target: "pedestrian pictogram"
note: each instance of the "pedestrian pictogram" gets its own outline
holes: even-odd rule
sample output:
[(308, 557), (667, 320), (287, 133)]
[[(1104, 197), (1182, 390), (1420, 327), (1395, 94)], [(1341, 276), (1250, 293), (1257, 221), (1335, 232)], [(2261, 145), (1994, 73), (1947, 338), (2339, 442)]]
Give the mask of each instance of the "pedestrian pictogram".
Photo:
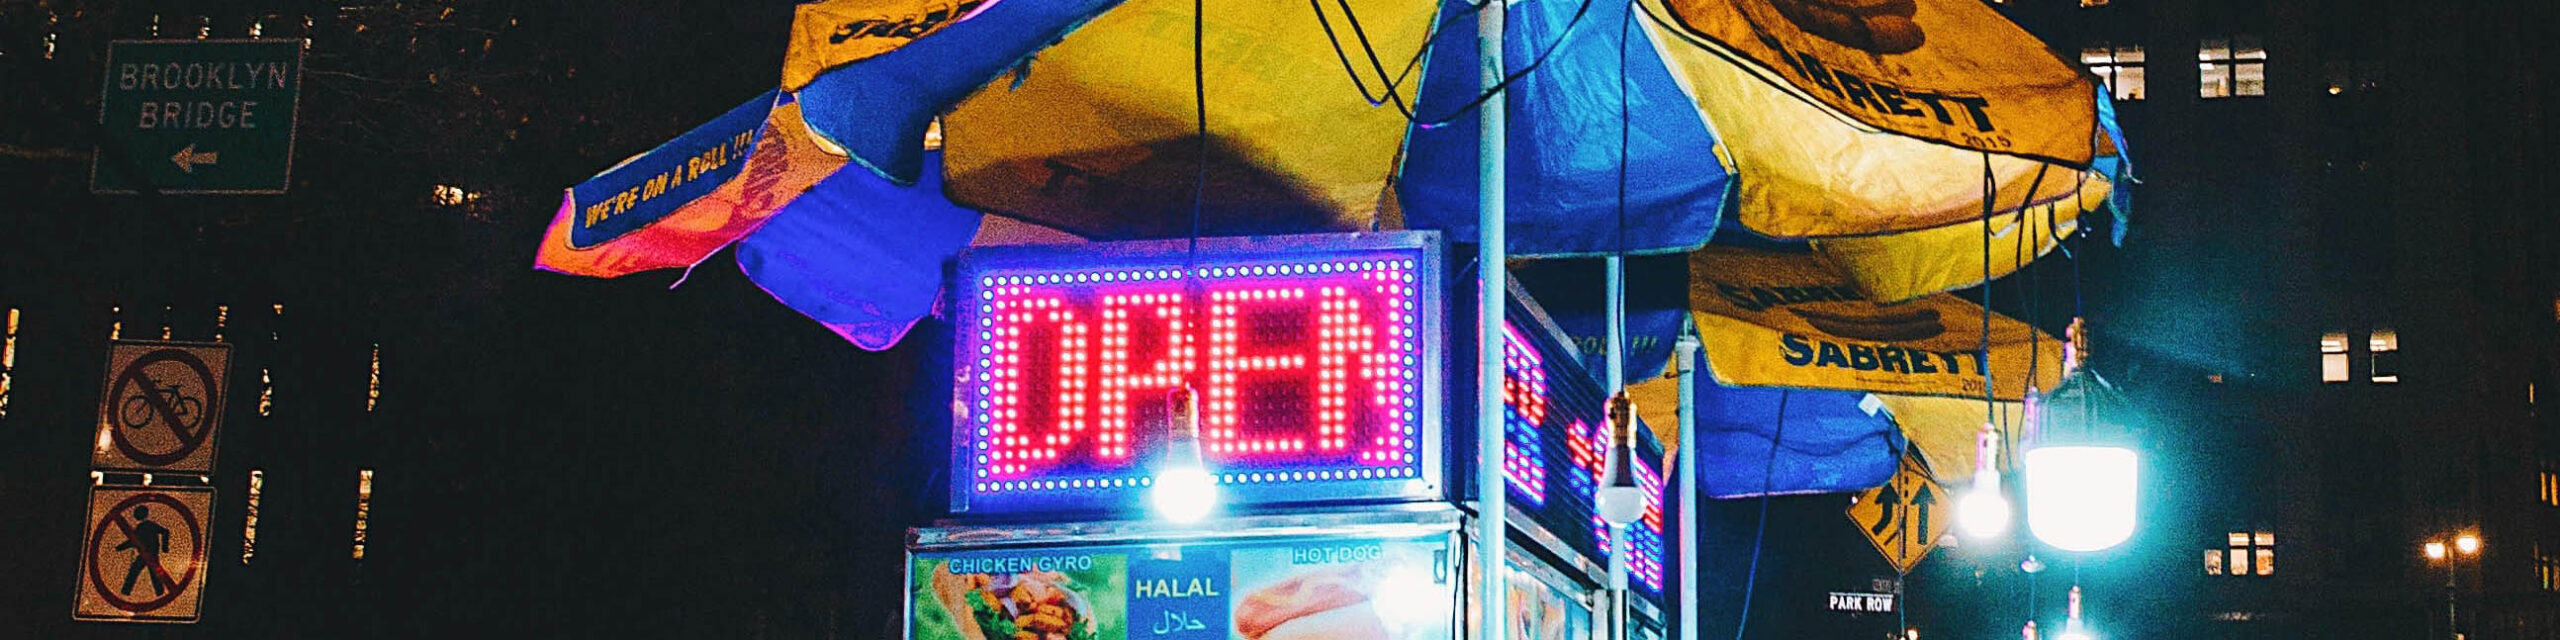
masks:
[(80, 620), (134, 622), (191, 623), (199, 619), (207, 569), (205, 546), (213, 499), (211, 487), (95, 487), (91, 490), (89, 516), (73, 618)]
[(1898, 471), (1886, 484), (1865, 491), (1846, 511), (1849, 518), (1898, 572), (1906, 573), (1932, 550), (1947, 530), (1952, 514), (1939, 505), (1950, 499), (1943, 488), (1931, 477), (1915, 450), (1904, 453)]
[(227, 384), (229, 345), (213, 343), (119, 342), (112, 345), (93, 454), (93, 467), (104, 469), (210, 474), (215, 456), (215, 439), (221, 423)]

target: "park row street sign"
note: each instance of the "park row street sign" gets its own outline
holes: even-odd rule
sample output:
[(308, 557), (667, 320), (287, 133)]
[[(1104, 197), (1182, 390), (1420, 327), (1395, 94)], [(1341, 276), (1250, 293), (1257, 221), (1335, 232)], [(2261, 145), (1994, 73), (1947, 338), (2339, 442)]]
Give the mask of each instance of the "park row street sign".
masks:
[(303, 57), (300, 40), (129, 40), (111, 42), (104, 71), (99, 151), (93, 161), (92, 192), (133, 193), (149, 190), (172, 194), (283, 194), (289, 185)]

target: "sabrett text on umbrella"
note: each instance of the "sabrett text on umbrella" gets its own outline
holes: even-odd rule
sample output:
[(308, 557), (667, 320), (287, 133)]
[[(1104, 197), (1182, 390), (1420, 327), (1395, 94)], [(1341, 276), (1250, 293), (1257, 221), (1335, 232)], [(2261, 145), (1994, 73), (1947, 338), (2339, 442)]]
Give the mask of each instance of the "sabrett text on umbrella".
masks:
[(1745, 287), (1718, 282), (1713, 284), (1719, 296), (1745, 311), (1756, 312), (1779, 306), (1813, 302), (1855, 302), (1867, 299), (1851, 286), (1829, 286), (1817, 285), (1799, 286)]
[[(1937, 374), (1981, 376), (1983, 369), (1980, 354), (1965, 352), (1934, 352), (1891, 345), (1821, 340), (1790, 333), (1781, 336), (1780, 342), (1785, 351), (1785, 361), (1792, 366), (1834, 367), (1863, 371), (1887, 371), (1905, 374)], [(1970, 375), (1962, 365), (1969, 358), (1973, 365)]]
[(1911, 89), (1879, 81), (1861, 78), (1847, 72), (1827, 68), (1812, 54), (1792, 51), (1774, 37), (1762, 35), (1761, 43), (1776, 51), (1794, 74), (1830, 92), (1841, 100), (1876, 113), (1909, 118), (1933, 117), (1942, 124), (1955, 124), (1954, 111), (1949, 105), (1960, 108), (1978, 132), (1992, 132), (1998, 129), (1988, 114), (1989, 106), (1987, 99), (1977, 96), (1950, 95), (1940, 92)]
[(849, 40), (876, 37), (887, 37), (913, 39), (931, 32), (946, 21), (958, 16), (963, 16), (986, 3), (982, 0), (974, 0), (960, 3), (956, 7), (936, 9), (921, 16), (908, 16), (902, 19), (885, 17), (854, 20), (839, 24), (829, 38), (830, 44), (841, 44)]

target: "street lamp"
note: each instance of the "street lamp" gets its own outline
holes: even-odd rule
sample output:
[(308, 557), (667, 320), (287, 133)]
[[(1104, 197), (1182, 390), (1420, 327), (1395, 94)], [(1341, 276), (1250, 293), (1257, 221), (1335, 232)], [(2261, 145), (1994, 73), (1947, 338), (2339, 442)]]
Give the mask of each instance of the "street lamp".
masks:
[(2423, 545), (2423, 553), (2432, 562), (2441, 561), (2447, 570), (2444, 588), (2447, 617), (2447, 638), (2460, 638), (2457, 632), (2456, 575), (2459, 557), (2477, 557), (2483, 543), (2476, 534), (2462, 533), (2454, 537), (2450, 545), (2440, 540), (2428, 540)]

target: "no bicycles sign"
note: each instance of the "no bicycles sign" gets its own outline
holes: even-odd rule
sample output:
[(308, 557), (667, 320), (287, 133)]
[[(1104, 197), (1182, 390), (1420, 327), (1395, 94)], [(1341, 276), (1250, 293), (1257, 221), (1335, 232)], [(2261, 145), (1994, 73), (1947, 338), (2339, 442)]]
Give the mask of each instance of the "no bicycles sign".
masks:
[(219, 343), (141, 342), (118, 341), (111, 346), (93, 451), (93, 467), (101, 469), (210, 474), (215, 456), (215, 444), (225, 405), (230, 346)]

